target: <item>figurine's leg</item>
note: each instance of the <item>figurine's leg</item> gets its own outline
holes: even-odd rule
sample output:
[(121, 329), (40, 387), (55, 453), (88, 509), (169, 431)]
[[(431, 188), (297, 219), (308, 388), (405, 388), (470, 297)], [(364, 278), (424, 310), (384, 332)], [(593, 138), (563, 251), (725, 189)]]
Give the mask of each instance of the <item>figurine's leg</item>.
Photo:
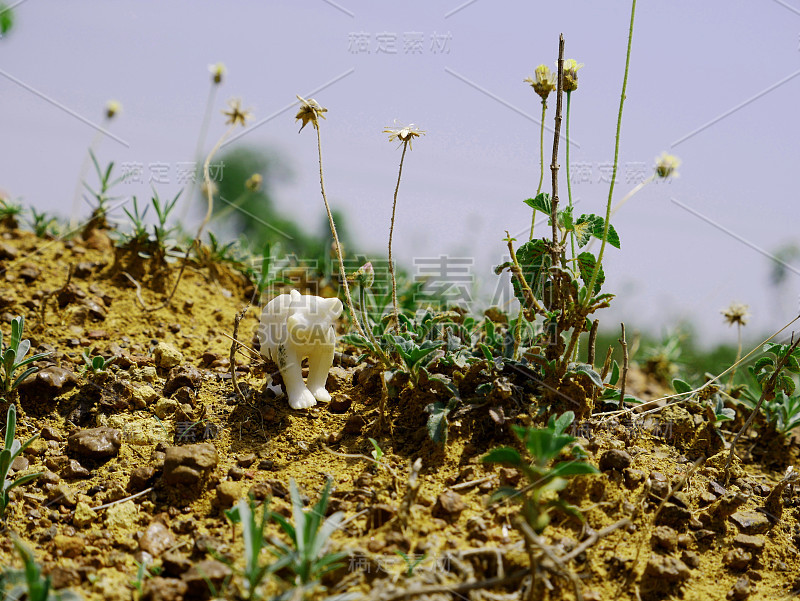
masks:
[(292, 409), (304, 409), (315, 405), (316, 403), (314, 396), (308, 389), (303, 381), (302, 375), (301, 360), (295, 350), (285, 345), (278, 345), (278, 363), (287, 393), (289, 404)]
[(326, 388), (326, 384), (329, 371), (333, 363), (334, 355), (334, 343), (321, 343), (316, 347), (314, 355), (309, 358), (309, 375), (307, 379), (307, 387), (318, 402), (327, 403), (331, 401), (331, 397)]

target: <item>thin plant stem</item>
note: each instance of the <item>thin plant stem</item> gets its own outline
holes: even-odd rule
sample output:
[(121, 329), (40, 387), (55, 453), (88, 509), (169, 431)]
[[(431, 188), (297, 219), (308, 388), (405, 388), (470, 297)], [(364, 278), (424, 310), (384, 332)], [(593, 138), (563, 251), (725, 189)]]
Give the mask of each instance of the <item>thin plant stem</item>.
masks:
[(374, 335), (372, 326), (370, 322), (368, 308), (367, 310), (366, 289), (362, 284), (359, 284), (359, 290), (360, 308), (365, 331), (369, 340), (373, 345), (380, 360), (387, 367), (391, 365), (391, 362), (383, 351), (379, 343)]
[(167, 297), (161, 304), (151, 307), (147, 307), (139, 294), (138, 285), (137, 286), (137, 297), (144, 310), (148, 312), (154, 311), (165, 307), (170, 303), (175, 294), (189, 260), (190, 253), (195, 245), (199, 245), (203, 230), (210, 220), (213, 212), (213, 197), (212, 182), (210, 176), (210, 162), (213, 157), (221, 147), (224, 142), (237, 126), (234, 122), (219, 139), (205, 159), (203, 167), (203, 176), (206, 187), (207, 205), (206, 215), (200, 225), (192, 243), (188, 246), (184, 255), (178, 275), (171, 291)]
[[(542, 113), (540, 127), (540, 175), (536, 195), (538, 196), (541, 192), (543, 182), (544, 168), (544, 126), (546, 115), (547, 104), (546, 103), (546, 99), (542, 99)], [(534, 231), (536, 210), (535, 207), (533, 210), (530, 235), (529, 240), (532, 240)]]
[[(568, 194), (568, 205), (571, 210), (573, 206), (571, 188), (570, 165), (570, 119), (571, 97), (571, 90), (566, 92), (566, 99), (567, 97), (566, 107), (566, 174)], [(570, 231), (570, 237), (571, 257), (574, 261), (576, 255), (575, 252), (575, 236), (574, 231)]]
[(559, 264), (560, 248), (558, 237), (558, 205), (559, 201), (558, 194), (558, 155), (560, 136), (560, 131), (562, 118), (563, 66), (564, 47), (565, 41), (562, 33), (559, 38), (558, 68), (557, 77), (556, 103), (555, 126), (552, 158), (550, 167), (552, 176), (551, 212), (552, 238), (552, 247), (551, 251), (552, 265), (555, 266)]
[(327, 214), (331, 231), (334, 239), (335, 248), (339, 263), (340, 276), (345, 295), (346, 302), (351, 315), (351, 319), (359, 335), (366, 338), (366, 335), (360, 324), (355, 311), (351, 297), (344, 266), (342, 251), (332, 214), (325, 191), (321, 147), (321, 138), (319, 125), (314, 123), (317, 134), (320, 179), (321, 191)]
[(632, 4), (627, 46), (626, 58), (623, 82), (620, 100), (615, 139), (615, 148), (612, 175), (607, 203), (603, 235), (601, 246), (593, 273), (588, 288), (588, 293), (584, 302), (587, 307), (591, 300), (593, 293), (595, 284), (600, 271), (606, 245), (610, 223), (611, 207), (617, 172), (619, 153), (619, 147), (623, 110), (626, 92), (630, 61), (636, 4), (636, 0), (632, 0)]
[[(199, 160), (202, 155), (202, 149), (205, 143), (208, 129), (210, 122), (217, 89), (219, 84), (217, 84), (212, 81), (207, 100), (204, 114), (194, 154), (195, 160)], [(194, 177), (190, 183), (188, 195), (186, 195), (184, 204), (181, 213), (181, 221), (185, 220), (193, 198), (196, 187), (196, 181)]]
[(404, 159), (410, 138), (404, 141), (399, 168), (398, 177), (394, 194), (388, 245), (388, 254), (389, 268), (392, 286), (392, 301), (393, 305), (392, 326), (394, 329), (399, 330), (399, 321), (396, 280), (394, 266), (392, 250), (393, 234), (395, 219), (397, 198), (402, 174)]
[(624, 402), (629, 364), (629, 359), (628, 348), (625, 331), (625, 327), (624, 323), (621, 323), (621, 336), (619, 340), (623, 351), (623, 367), (621, 379), (619, 408), (620, 410), (624, 409)]
[[(741, 358), (742, 346), (742, 326), (741, 322), (737, 322), (737, 334), (738, 342), (736, 359), (734, 363), (734, 366), (738, 364)], [(733, 386), (734, 379), (736, 371), (735, 367), (731, 372), (729, 382), (729, 387)]]
[(654, 174), (644, 180), (638, 184), (625, 195), (613, 208), (611, 212), (611, 217), (626, 203), (637, 193), (643, 189), (647, 185), (655, 179), (656, 175)]
[[(71, 230), (77, 228), (81, 193), (89, 170), (90, 158), (93, 152), (96, 156), (96, 149), (102, 140), (103, 134), (100, 130), (94, 136), (87, 151), (82, 164), (73, 200), (72, 212), (69, 226)], [(104, 128), (107, 127), (110, 120), (106, 118), (103, 123)]]

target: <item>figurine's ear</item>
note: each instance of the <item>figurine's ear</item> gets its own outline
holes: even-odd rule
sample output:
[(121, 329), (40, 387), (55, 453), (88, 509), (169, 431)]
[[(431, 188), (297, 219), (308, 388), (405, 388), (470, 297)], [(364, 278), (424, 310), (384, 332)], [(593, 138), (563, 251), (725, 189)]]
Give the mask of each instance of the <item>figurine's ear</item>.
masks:
[(337, 298), (330, 298), (325, 301), (327, 305), (326, 308), (328, 313), (334, 318), (338, 318), (342, 314), (343, 310), (343, 305), (341, 301)]

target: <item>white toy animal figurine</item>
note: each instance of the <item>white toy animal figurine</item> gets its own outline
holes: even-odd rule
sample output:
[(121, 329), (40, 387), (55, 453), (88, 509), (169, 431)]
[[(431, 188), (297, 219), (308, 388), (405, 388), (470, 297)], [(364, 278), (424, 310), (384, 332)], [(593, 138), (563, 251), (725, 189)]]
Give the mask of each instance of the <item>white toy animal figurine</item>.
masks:
[[(258, 332), (261, 354), (277, 363), (282, 376), (290, 407), (294, 409), (304, 409), (315, 405), (317, 401), (326, 403), (332, 399), (325, 387), (329, 370), (333, 363), (335, 342), (336, 338), (333, 324), (343, 311), (342, 302), (336, 298), (328, 299), (311, 295), (302, 295), (295, 289), (288, 294), (281, 294), (267, 303), (262, 312)], [(301, 363), (307, 356), (309, 371), (307, 382), (303, 381)]]

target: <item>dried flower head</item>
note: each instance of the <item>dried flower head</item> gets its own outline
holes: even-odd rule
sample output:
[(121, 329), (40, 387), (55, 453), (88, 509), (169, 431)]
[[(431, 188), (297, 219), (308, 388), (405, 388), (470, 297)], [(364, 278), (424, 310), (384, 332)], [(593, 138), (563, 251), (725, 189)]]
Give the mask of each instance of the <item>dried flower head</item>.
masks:
[(214, 84), (219, 84), (222, 82), (223, 78), (226, 73), (226, 69), (225, 65), (221, 62), (216, 62), (218, 63), (208, 65), (208, 69), (212, 76), (212, 80)]
[(242, 108), (241, 104), (241, 100), (236, 98), (228, 100), (229, 109), (221, 112), (227, 117), (226, 124), (231, 125), (239, 124), (245, 126), (248, 119), (252, 117), (251, 112)]
[(371, 262), (368, 262), (363, 265), (352, 275), (351, 279), (358, 282), (363, 288), (371, 288), (375, 279), (375, 275), (373, 266)]
[(254, 173), (246, 180), (245, 185), (247, 190), (254, 192), (260, 190), (263, 182), (263, 178), (261, 174), (257, 173)]
[(721, 311), (721, 312), (729, 326), (730, 325), (738, 324), (741, 326), (745, 326), (749, 317), (749, 306), (744, 304), (733, 302), (726, 308)]
[(120, 102), (112, 99), (106, 103), (105, 110), (106, 118), (110, 120), (116, 115), (121, 112), (122, 106)]
[(389, 134), (389, 141), (399, 140), (403, 143), (407, 143), (410, 149), (412, 148), (412, 140), (425, 134), (426, 132), (420, 129), (413, 123), (405, 126), (398, 126), (395, 121), (395, 127), (386, 127), (383, 132)]
[(566, 59), (563, 64), (562, 88), (566, 92), (571, 92), (577, 90), (578, 86), (578, 70), (582, 68), (585, 64), (579, 63), (573, 59)]
[(666, 152), (662, 152), (655, 160), (656, 162), (655, 171), (657, 176), (661, 178), (678, 177), (677, 169), (682, 161), (675, 156), (671, 155)]
[(319, 127), (318, 119), (321, 118), (325, 119), (324, 112), (327, 112), (327, 109), (320, 106), (315, 99), (310, 99), (306, 100), (298, 95), (297, 96), (301, 103), (300, 108), (296, 116), (296, 120), (302, 120), (302, 125), (299, 131), (301, 131), (310, 121), (315, 128)]
[(546, 100), (549, 94), (556, 89), (556, 74), (551, 72), (549, 68), (546, 65), (542, 64), (535, 68), (535, 78), (528, 77), (522, 81), (530, 84), (538, 95), (544, 100)]

